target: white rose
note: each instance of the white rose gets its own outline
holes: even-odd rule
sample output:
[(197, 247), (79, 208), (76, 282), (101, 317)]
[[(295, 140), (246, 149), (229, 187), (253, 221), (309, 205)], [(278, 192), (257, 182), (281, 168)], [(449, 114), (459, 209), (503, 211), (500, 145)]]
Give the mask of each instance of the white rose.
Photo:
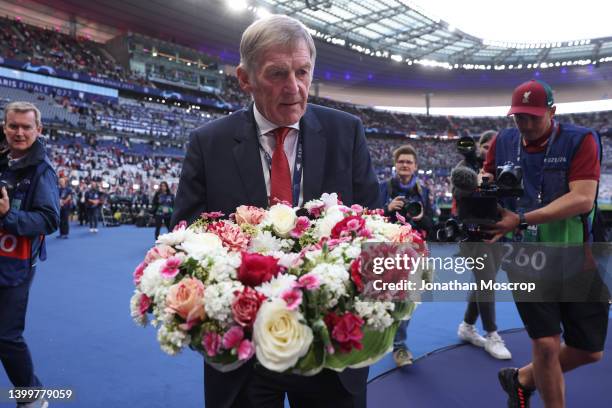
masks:
[(272, 225), (273, 229), (279, 236), (284, 237), (288, 237), (290, 232), (294, 228), (296, 223), (297, 217), (293, 208), (283, 204), (276, 204), (269, 209), (268, 214), (268, 218)]
[(282, 372), (294, 366), (300, 358), (304, 356), (308, 351), (313, 339), (312, 330), (307, 326), (300, 323), (303, 318), (300, 312), (287, 309), (286, 303), (281, 299), (274, 299), (261, 305), (256, 318), (253, 329), (253, 338), (256, 348), (256, 357), (263, 366), (272, 371)]
[(213, 255), (223, 251), (222, 242), (218, 236), (212, 233), (198, 233), (191, 231), (187, 231), (184, 242), (178, 247), (183, 250), (187, 253), (187, 254), (195, 259), (201, 259), (208, 255)]

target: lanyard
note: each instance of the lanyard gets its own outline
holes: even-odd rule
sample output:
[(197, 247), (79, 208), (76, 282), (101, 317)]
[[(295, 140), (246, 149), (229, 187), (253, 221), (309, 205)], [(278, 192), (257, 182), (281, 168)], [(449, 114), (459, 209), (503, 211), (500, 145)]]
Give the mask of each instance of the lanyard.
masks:
[[(538, 201), (541, 206), (542, 203), (542, 198), (544, 179), (544, 166), (551, 150), (551, 148), (557, 136), (559, 129), (559, 125), (557, 121), (553, 120), (551, 137), (549, 139), (547, 147), (545, 153), (543, 161), (544, 162), (540, 176), (539, 190), (537, 196)], [(521, 164), (522, 150), (522, 142), (523, 138), (521, 134), (518, 139), (517, 148), (517, 165), (522, 167)]]
[[(298, 206), (300, 195), (301, 187), (303, 151), (303, 141), (301, 132), (298, 131), (298, 139), (297, 148), (294, 166), (292, 186), (292, 204), (294, 207)], [(258, 136), (258, 143), (260, 148), (264, 155), (268, 168), (271, 181), (271, 176), (272, 158), (263, 146)], [(257, 135), (261, 133), (257, 124), (256, 123)]]

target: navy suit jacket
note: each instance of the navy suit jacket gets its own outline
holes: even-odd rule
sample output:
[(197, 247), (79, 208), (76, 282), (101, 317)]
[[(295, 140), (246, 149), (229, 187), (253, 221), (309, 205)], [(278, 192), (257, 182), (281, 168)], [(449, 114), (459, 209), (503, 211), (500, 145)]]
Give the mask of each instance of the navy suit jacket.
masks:
[[(190, 223), (197, 219), (202, 212), (221, 211), (227, 216), (241, 205), (252, 205), (264, 208), (268, 207), (268, 201), (255, 121), (252, 106), (225, 117), (209, 122), (192, 133), (184, 162), (175, 202), (172, 225), (184, 220)], [(303, 138), (303, 194), (304, 202), (320, 197), (322, 193), (336, 192), (345, 205), (360, 204), (369, 208), (380, 208), (378, 183), (371, 162), (361, 121), (357, 117), (334, 109), (308, 104), (306, 112), (300, 121), (300, 132)], [(249, 362), (234, 372), (222, 373), (209, 367), (205, 368), (206, 406), (217, 407), (230, 406), (253, 367)], [(367, 369), (346, 370), (338, 375), (343, 385), (352, 395), (364, 392), (368, 373)]]

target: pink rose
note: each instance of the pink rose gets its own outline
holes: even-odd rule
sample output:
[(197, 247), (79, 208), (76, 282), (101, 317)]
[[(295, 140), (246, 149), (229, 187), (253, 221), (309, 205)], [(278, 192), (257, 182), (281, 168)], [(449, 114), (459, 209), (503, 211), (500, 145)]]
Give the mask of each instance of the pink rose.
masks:
[(145, 294), (141, 294), (139, 301), (138, 309), (141, 316), (146, 314), (151, 304), (151, 299)]
[(234, 326), (225, 333), (223, 337), (222, 344), (225, 349), (230, 350), (234, 348), (239, 346), (240, 342), (244, 339), (244, 332), (241, 326)]
[(175, 256), (168, 258), (164, 266), (161, 270), (161, 274), (164, 278), (171, 279), (175, 277), (179, 272), (179, 268), (182, 262), (181, 258)]
[(174, 255), (177, 252), (173, 248), (165, 244), (161, 244), (156, 246), (148, 251), (145, 257), (145, 264), (149, 264), (158, 259), (167, 259)]
[(290, 232), (290, 236), (293, 238), (300, 238), (306, 231), (310, 226), (310, 221), (307, 217), (303, 216), (301, 216), (297, 218), (295, 228)]
[(244, 341), (243, 339), (238, 347), (238, 356), (239, 360), (247, 360), (251, 358), (254, 354), (255, 352), (255, 348), (252, 342), (248, 340), (244, 339)]
[(208, 227), (208, 231), (215, 234), (221, 239), (223, 246), (234, 252), (245, 251), (249, 244), (250, 238), (242, 232), (241, 227), (222, 221), (211, 223)]
[(217, 355), (221, 347), (222, 340), (220, 334), (213, 332), (209, 332), (204, 335), (202, 342), (202, 345), (206, 353), (209, 357), (213, 357)]
[(204, 304), (204, 284), (196, 278), (184, 278), (178, 283), (170, 287), (166, 299), (166, 307), (187, 321), (189, 328), (196, 322), (204, 319), (205, 315)]
[(258, 311), (262, 303), (266, 298), (264, 295), (249, 287), (244, 287), (242, 292), (236, 292), (234, 301), (232, 303), (231, 307), (234, 319), (237, 323), (244, 327), (252, 327), (253, 324)]
[(265, 210), (254, 206), (246, 206), (244, 205), (237, 208), (235, 214), (235, 220), (238, 225), (249, 224), (255, 226), (259, 224), (264, 219), (265, 215)]
[(147, 262), (141, 262), (136, 268), (133, 273), (134, 283), (135, 285), (139, 285), (143, 274), (147, 266)]
[(302, 294), (301, 290), (295, 288), (287, 290), (281, 294), (281, 298), (285, 301), (289, 310), (295, 310), (301, 305), (302, 301)]
[(333, 340), (338, 343), (341, 352), (349, 352), (354, 348), (360, 351), (363, 347), (361, 341), (363, 337), (362, 327), (364, 322), (361, 318), (349, 312), (348, 312), (341, 316), (336, 315), (334, 312), (330, 312), (324, 319)]
[(305, 275), (304, 275), (298, 279), (298, 284), (302, 287), (308, 290), (312, 290), (316, 289), (320, 286), (320, 282), (317, 276), (316, 276), (312, 274), (307, 274)]

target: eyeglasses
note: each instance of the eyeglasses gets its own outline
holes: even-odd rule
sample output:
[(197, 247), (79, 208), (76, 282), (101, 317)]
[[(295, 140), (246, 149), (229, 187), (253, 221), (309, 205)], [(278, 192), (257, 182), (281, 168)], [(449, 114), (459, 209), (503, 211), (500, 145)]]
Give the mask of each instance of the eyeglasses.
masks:
[(414, 164), (416, 162), (409, 160), (399, 160), (395, 163), (398, 164), (402, 164), (400, 165), (406, 164), (406, 165), (410, 164)]

